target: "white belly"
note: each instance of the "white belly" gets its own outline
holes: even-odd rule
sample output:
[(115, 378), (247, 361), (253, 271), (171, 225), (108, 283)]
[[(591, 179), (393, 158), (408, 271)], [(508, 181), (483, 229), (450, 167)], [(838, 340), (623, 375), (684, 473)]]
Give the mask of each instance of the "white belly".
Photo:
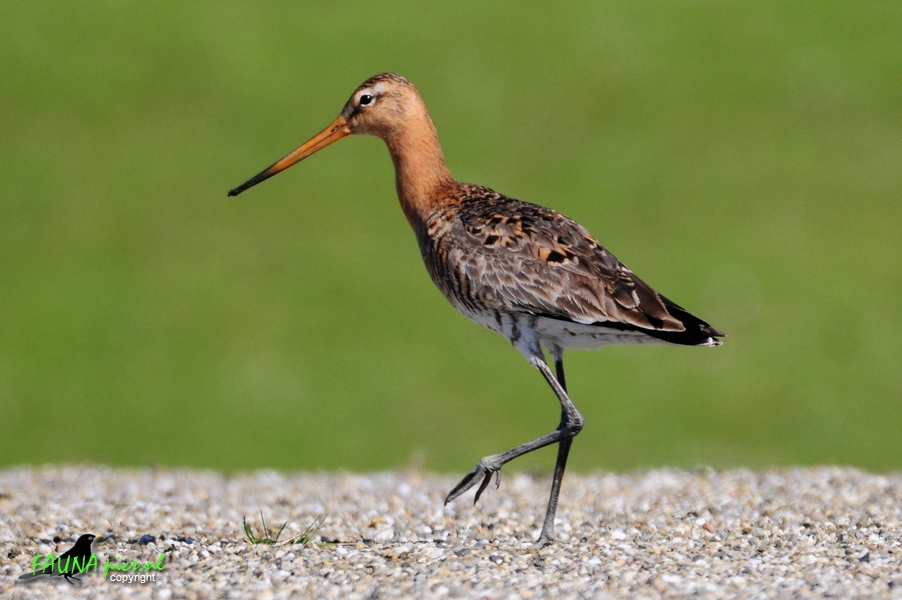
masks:
[(536, 321), (535, 329), (541, 340), (550, 342), (566, 349), (596, 349), (613, 344), (667, 344), (667, 342), (637, 331), (630, 331), (608, 328), (598, 324), (583, 324), (555, 319), (539, 317)]
[(511, 313), (492, 310), (475, 312), (456, 306), (464, 315), (483, 326), (502, 335), (513, 343), (526, 331), (532, 331), (546, 345), (553, 344), (565, 349), (598, 349), (611, 344), (643, 344), (670, 345), (666, 341), (635, 331), (627, 331), (611, 328), (607, 328), (600, 324), (585, 324), (522, 313)]

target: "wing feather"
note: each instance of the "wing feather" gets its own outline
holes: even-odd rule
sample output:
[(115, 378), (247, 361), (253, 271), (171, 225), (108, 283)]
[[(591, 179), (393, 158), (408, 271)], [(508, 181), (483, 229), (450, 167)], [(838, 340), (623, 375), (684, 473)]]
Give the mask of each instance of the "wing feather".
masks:
[(576, 222), (550, 209), (508, 198), (490, 190), (476, 186), (466, 186), (459, 204), (439, 215), (445, 235), (437, 236), (447, 263), (441, 270), (455, 270), (469, 282), (474, 301), (488, 309), (512, 310), (550, 316), (586, 324), (612, 322), (632, 325), (638, 328), (677, 332), (685, 331), (683, 323), (669, 313), (661, 297), (619, 261)]

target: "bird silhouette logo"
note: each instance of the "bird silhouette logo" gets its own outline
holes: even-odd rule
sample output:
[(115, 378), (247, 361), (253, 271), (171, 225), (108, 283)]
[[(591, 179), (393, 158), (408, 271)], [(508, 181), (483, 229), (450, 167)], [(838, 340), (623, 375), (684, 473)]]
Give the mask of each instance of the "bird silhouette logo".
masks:
[(92, 563), (92, 545), (97, 536), (93, 534), (84, 534), (79, 536), (74, 545), (58, 557), (54, 557), (49, 553), (42, 563), (36, 557), (32, 572), (21, 575), (18, 579), (22, 581), (28, 581), (43, 577), (64, 577), (68, 583), (75, 585), (73, 581), (81, 581), (75, 575), (86, 572), (90, 566), (96, 567), (96, 557)]

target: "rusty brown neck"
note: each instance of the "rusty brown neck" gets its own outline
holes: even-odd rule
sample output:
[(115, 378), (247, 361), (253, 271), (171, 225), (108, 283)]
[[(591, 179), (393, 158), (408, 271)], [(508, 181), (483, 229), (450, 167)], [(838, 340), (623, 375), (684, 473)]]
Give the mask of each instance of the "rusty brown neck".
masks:
[(395, 167), (397, 191), (402, 208), (411, 226), (419, 234), (430, 211), (442, 201), (442, 190), (448, 186), (454, 184), (454, 180), (445, 163), (435, 128), (424, 107), (419, 110), (415, 110), (394, 130), (384, 137)]

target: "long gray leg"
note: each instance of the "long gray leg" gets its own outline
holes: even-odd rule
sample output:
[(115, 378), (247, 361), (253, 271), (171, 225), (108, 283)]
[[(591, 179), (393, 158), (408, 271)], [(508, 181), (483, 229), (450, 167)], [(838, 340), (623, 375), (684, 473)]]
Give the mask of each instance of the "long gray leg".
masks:
[(554, 539), (554, 519), (562, 478), (573, 437), (583, 428), (584, 419), (567, 394), (564, 385), (562, 351), (558, 348), (552, 347), (558, 378), (554, 375), (542, 356), (537, 343), (527, 345), (525, 341), (517, 346), (524, 354), (529, 362), (541, 372), (561, 403), (561, 422), (556, 430), (502, 453), (484, 457), (461, 481), (447, 496), (445, 503), (450, 502), (474, 486), (481, 480), (481, 484), (477, 490), (474, 502), (477, 501), (490, 482), (493, 474), (498, 473), (496, 482), (500, 484), (500, 470), (503, 465), (520, 456), (554, 443), (560, 443), (558, 457), (552, 484), (551, 494), (542, 530), (537, 544), (545, 545)]
[[(555, 538), (554, 527), (554, 521), (564, 472), (573, 440), (573, 436), (560, 440), (557, 460), (553, 477), (549, 500), (540, 536), (536, 543), (540, 547), (553, 542)], [(566, 393), (566, 383), (563, 362), (563, 351), (558, 347), (552, 347), (551, 352), (554, 358), (557, 381)], [(558, 429), (566, 427), (567, 415), (562, 406), (561, 422)]]

